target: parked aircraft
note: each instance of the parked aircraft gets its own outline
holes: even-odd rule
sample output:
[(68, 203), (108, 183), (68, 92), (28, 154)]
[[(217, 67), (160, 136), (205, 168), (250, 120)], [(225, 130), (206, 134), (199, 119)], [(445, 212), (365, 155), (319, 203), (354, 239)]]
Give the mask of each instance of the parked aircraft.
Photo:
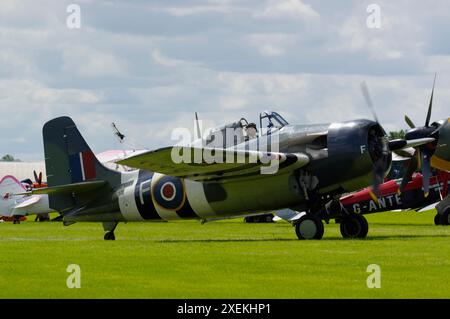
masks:
[[(25, 216), (33, 214), (45, 214), (51, 212), (52, 210), (49, 206), (48, 195), (44, 194), (40, 195), (35, 194), (30, 196), (24, 194), (18, 196), (14, 194), (30, 192), (31, 184), (26, 184), (21, 182), (11, 175), (3, 177), (0, 181), (0, 215), (13, 220), (14, 223), (19, 223), (21, 219)], [(42, 181), (37, 183), (42, 184)], [(36, 185), (34, 186), (38, 187), (40, 186)]]
[[(61, 213), (60, 219), (67, 225), (82, 221), (102, 222), (106, 232), (105, 240), (115, 240), (114, 230), (119, 222), (194, 219), (208, 221), (249, 215), (286, 208), (308, 212), (296, 224), (296, 233), (299, 239), (319, 239), (323, 236), (324, 228), (318, 209), (337, 195), (359, 189), (374, 182), (375, 191), (391, 167), (391, 150), (433, 142), (433, 138), (388, 141), (385, 131), (377, 121), (361, 120), (312, 125), (291, 125), (277, 112), (262, 112), (260, 116), (259, 132), (245, 119), (225, 125), (204, 138), (185, 147), (178, 146), (168, 147), (131, 156), (119, 161), (118, 164), (138, 169), (130, 172), (119, 172), (108, 169), (98, 161), (70, 118), (61, 116), (44, 124), (43, 133), (48, 189), (33, 190), (32, 194), (48, 194), (50, 208)], [(345, 222), (361, 221), (357, 214), (335, 216)], [(178, 153), (190, 157), (190, 161), (174, 161), (173, 155)], [(233, 139), (225, 139), (228, 130), (233, 129)], [(275, 171), (267, 173), (273, 166), (277, 167)], [(200, 153), (200, 162), (194, 159)], [(248, 127), (251, 134), (244, 134)]]
[[(410, 182), (406, 184), (402, 193), (398, 192), (403, 179), (392, 180), (385, 183), (380, 186), (380, 197), (376, 203), (369, 194), (371, 190), (367, 188), (358, 192), (345, 196), (340, 199), (343, 208), (350, 212), (364, 214), (395, 210), (406, 210), (410, 209), (420, 211), (432, 209), (440, 202), (448, 196), (448, 189), (450, 182), (450, 174), (446, 172), (441, 172), (429, 178), (429, 193), (427, 197), (422, 190), (425, 184), (423, 174), (415, 174)], [(450, 208), (449, 210), (436, 215), (434, 221), (436, 225), (449, 225), (449, 221)]]
[[(339, 203), (329, 204), (322, 207), (322, 216), (332, 216), (350, 214), (356, 214), (362, 221), (358, 223), (341, 222), (340, 229), (341, 233), (344, 238), (353, 238), (352, 234), (358, 233), (360, 238), (365, 237), (361, 234), (367, 234), (368, 230), (368, 225), (364, 220), (362, 215), (389, 211), (410, 210), (422, 211), (434, 209), (440, 203), (448, 203), (440, 210), (438, 206), (438, 212), (435, 216), (434, 221), (436, 225), (450, 225), (450, 197), (448, 194), (448, 189), (450, 182), (450, 173), (441, 171), (429, 178), (429, 195), (425, 196), (423, 189), (424, 184), (422, 174), (418, 173), (413, 175), (412, 180), (405, 185), (403, 192), (398, 192), (403, 179), (390, 180), (380, 185), (380, 192), (379, 197), (374, 199), (371, 187), (340, 197)], [(288, 209), (276, 212), (275, 222), (281, 219), (294, 223), (305, 214)], [(349, 231), (352, 228), (362, 228), (359, 233), (353, 230)], [(340, 222), (340, 218), (336, 218), (336, 222)]]
[[(381, 193), (374, 194), (373, 188), (368, 188), (341, 198), (336, 196), (328, 202), (322, 202), (320, 207), (315, 208), (318, 213), (325, 220), (335, 219), (341, 223), (341, 232), (344, 237), (357, 238), (363, 238), (367, 235), (368, 227), (367, 221), (362, 215), (366, 213), (406, 208), (416, 208), (420, 206), (434, 203), (438, 211), (434, 223), (446, 225), (449, 221), (450, 205), (450, 198), (443, 196), (441, 192), (436, 192), (437, 182), (431, 175), (431, 169), (433, 168), (441, 171), (441, 177), (442, 188), (446, 194), (447, 184), (446, 179), (450, 170), (450, 118), (444, 119), (431, 123), (431, 118), (434, 90), (434, 82), (432, 90), (424, 127), (416, 127), (408, 116), (405, 116), (405, 122), (412, 128), (405, 133), (405, 140), (410, 141), (418, 139), (432, 139), (428, 142), (412, 147), (396, 147), (397, 141), (390, 141), (390, 147), (398, 157), (408, 160), (408, 165), (401, 179), (394, 181), (389, 181), (380, 186)], [(305, 214), (289, 209), (284, 209), (276, 213), (278, 217), (295, 223)], [(417, 175), (411, 183), (413, 174), (419, 168), (423, 175)], [(341, 218), (347, 214), (355, 217), (353, 219)], [(434, 191), (430, 196), (430, 183), (432, 183)], [(371, 106), (370, 98), (366, 92), (367, 103)], [(355, 212), (354, 208), (358, 208), (359, 212)], [(405, 141), (399, 140), (400, 145)]]

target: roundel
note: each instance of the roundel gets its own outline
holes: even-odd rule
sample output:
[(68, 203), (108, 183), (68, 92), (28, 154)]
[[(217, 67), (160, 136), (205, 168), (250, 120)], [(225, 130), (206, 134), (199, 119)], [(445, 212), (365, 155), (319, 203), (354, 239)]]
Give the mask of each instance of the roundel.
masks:
[(156, 181), (156, 186), (152, 187), (153, 191), (153, 196), (157, 204), (162, 207), (169, 210), (176, 210), (180, 208), (184, 205), (185, 200), (185, 196), (184, 187), (182, 180), (178, 178), (169, 176), (164, 176)]

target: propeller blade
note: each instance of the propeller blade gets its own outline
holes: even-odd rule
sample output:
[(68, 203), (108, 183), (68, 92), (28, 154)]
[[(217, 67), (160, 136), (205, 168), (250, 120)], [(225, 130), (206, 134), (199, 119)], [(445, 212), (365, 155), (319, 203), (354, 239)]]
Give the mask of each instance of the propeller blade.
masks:
[(393, 151), (401, 150), (401, 149), (420, 146), (426, 144), (435, 142), (435, 139), (431, 137), (427, 137), (429, 138), (424, 138), (412, 139), (408, 140), (402, 139), (391, 140), (388, 145), (390, 150)]
[(429, 108), (428, 107), (427, 117), (425, 122), (425, 126), (428, 127), (430, 122), (431, 117), (432, 107), (434, 91), (435, 84), (436, 78), (436, 72), (435, 74), (434, 80), (433, 84), (432, 91), (430, 99)]
[(417, 154), (417, 150), (412, 157), (411, 156), (410, 162), (406, 171), (402, 179), (402, 181), (399, 189), (399, 193), (402, 193), (409, 180), (410, 182), (413, 174), (416, 170), (418, 166)]
[(364, 80), (361, 84), (361, 90), (366, 102), (366, 103), (370, 110), (374, 118), (377, 123), (380, 123), (377, 116), (375, 111), (373, 105), (369, 92), (367, 85), (365, 81)]
[(406, 115), (405, 114), (404, 120), (405, 118), (405, 122), (409, 125), (409, 127), (413, 129), (414, 127), (415, 129), (415, 126), (411, 119)]
[(373, 192), (377, 199), (378, 198), (380, 194), (379, 190), (380, 186), (384, 181), (384, 175), (385, 171), (384, 162), (380, 160), (374, 163), (373, 178), (374, 176), (373, 185)]
[(409, 152), (409, 147), (408, 149), (404, 149), (398, 150), (393, 151), (393, 161), (397, 160), (408, 159), (412, 158), (413, 155), (415, 150), (412, 148), (411, 147), (412, 152)]
[(38, 176), (35, 170), (33, 171), (35, 182), (38, 183)]
[(42, 183), (42, 172), (40, 172), (39, 175), (38, 184), (41, 185)]
[(429, 154), (429, 152), (425, 150), (423, 150), (420, 155), (421, 157), (421, 167), (423, 183), (424, 192), (424, 196), (428, 198), (429, 193), (429, 189), (430, 171), (431, 170), (430, 163), (431, 154)]

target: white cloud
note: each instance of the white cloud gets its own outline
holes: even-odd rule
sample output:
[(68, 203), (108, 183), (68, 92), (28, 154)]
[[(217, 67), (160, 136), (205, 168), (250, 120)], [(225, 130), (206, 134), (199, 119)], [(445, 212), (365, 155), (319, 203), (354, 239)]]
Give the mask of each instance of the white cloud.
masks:
[(282, 18), (303, 19), (315, 19), (320, 17), (319, 13), (312, 8), (310, 4), (306, 4), (299, 0), (271, 0), (262, 11), (256, 14), (255, 16), (261, 18), (278, 19)]
[(283, 56), (294, 44), (298, 40), (298, 35), (289, 34), (271, 33), (255, 33), (247, 36), (247, 40), (250, 45), (256, 47), (260, 53), (265, 56), (272, 57), (276, 57)]
[(246, 99), (244, 98), (229, 96), (223, 96), (225, 97), (220, 97), (219, 102), (220, 107), (225, 110), (242, 110), (248, 103)]
[(163, 55), (160, 51), (161, 50), (157, 48), (152, 50), (151, 56), (154, 62), (159, 65), (166, 67), (172, 67), (191, 66), (195, 66), (196, 64), (194, 63), (178, 59), (169, 58), (169, 57)]
[(430, 56), (425, 67), (426, 71), (430, 73), (437, 72), (438, 72), (438, 81), (441, 74), (445, 75), (450, 74), (450, 55), (432, 55), (434, 56)]
[(200, 14), (217, 13), (228, 13), (231, 11), (229, 7), (225, 5), (221, 4), (217, 5), (213, 5), (195, 6), (187, 6), (169, 7), (165, 9), (168, 13), (174, 16), (180, 16), (180, 17)]
[(367, 27), (366, 22), (367, 17), (366, 8), (367, 4), (362, 3), (355, 6), (350, 15), (346, 16), (340, 24), (335, 27), (338, 34), (337, 41), (328, 48), (332, 52), (345, 52), (354, 53), (363, 52), (373, 60), (391, 60), (400, 59), (406, 56), (410, 57), (418, 54), (422, 48), (422, 42), (416, 38), (422, 33), (422, 26), (418, 24), (416, 19), (403, 11), (401, 4), (397, 7), (390, 3), (380, 3), (381, 23), (379, 29)]
[(85, 77), (123, 76), (127, 74), (126, 63), (112, 54), (90, 48), (75, 46), (65, 48), (63, 52), (64, 65), (63, 68), (66, 73), (67, 71), (67, 76), (71, 76), (74, 74)]

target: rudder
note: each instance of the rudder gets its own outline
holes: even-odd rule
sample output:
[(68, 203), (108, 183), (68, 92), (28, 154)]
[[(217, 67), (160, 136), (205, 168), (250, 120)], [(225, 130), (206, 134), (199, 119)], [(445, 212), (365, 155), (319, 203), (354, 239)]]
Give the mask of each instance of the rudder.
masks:
[(100, 163), (80, 133), (72, 119), (69, 117), (60, 117), (49, 121), (43, 126), (43, 134), (45, 161), (47, 176), (47, 182), (49, 187), (76, 183), (93, 180), (105, 180), (113, 187), (120, 184), (120, 173), (112, 170), (106, 167)]

